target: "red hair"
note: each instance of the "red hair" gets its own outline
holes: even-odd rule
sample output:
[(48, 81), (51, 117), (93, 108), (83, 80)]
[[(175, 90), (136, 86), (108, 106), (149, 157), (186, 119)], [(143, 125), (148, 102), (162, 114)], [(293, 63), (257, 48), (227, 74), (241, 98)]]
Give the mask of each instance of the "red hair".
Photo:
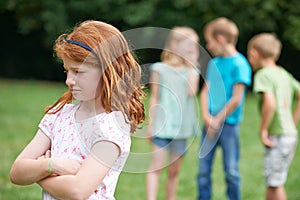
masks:
[[(120, 111), (127, 116), (131, 125), (131, 132), (134, 132), (138, 126), (138, 124), (143, 122), (145, 118), (144, 110), (144, 106), (141, 101), (145, 95), (140, 84), (141, 76), (141, 68), (130, 51), (126, 40), (119, 30), (114, 27), (113, 26), (103, 22), (90, 20), (79, 24), (70, 34), (64, 34), (58, 37), (54, 46), (54, 51), (59, 58), (65, 57), (80, 63), (87, 62), (101, 68), (102, 76), (100, 79), (100, 98), (101, 104), (107, 113), (117, 110)], [(55, 104), (46, 108), (45, 112), (51, 114), (58, 112), (66, 104), (72, 102), (73, 97), (70, 91), (67, 91), (59, 98)], [(93, 49), (92, 53), (86, 49), (70, 43), (64, 42), (67, 40), (74, 40), (86, 45)]]

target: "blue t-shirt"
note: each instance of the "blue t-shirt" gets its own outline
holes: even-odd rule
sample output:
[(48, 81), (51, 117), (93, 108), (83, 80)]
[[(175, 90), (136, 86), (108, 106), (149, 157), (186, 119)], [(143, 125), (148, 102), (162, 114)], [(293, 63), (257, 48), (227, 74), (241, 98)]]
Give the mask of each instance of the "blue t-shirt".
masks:
[[(234, 85), (238, 83), (242, 83), (248, 86), (251, 84), (251, 75), (252, 73), (251, 68), (247, 60), (241, 53), (238, 53), (233, 56), (227, 57), (216, 57), (211, 60), (208, 64), (207, 76), (206, 79), (209, 83), (209, 110), (212, 115), (215, 115), (223, 109), (232, 96), (233, 90)], [(237, 124), (242, 120), (243, 116), (243, 107), (245, 94), (242, 101), (238, 106), (226, 119), (225, 122), (229, 124)]]

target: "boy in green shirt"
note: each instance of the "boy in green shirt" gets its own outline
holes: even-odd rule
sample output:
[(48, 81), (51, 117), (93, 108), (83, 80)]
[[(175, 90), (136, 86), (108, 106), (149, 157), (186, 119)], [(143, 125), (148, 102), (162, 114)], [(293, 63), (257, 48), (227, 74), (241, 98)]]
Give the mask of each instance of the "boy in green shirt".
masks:
[[(267, 200), (273, 200), (278, 199), (283, 200), (287, 199), (284, 187), (286, 180), (289, 166), (293, 158), (297, 143), (297, 130), (296, 126), (300, 117), (300, 84), (293, 76), (275, 63), (279, 57), (281, 50), (281, 42), (277, 39), (275, 35), (268, 33), (262, 33), (253, 37), (248, 44), (248, 59), (254, 71), (257, 71), (254, 77), (253, 91), (260, 94), (260, 110), (261, 114), (260, 131), (261, 141), (265, 147), (264, 164), (264, 174), (267, 186), (266, 197)], [(297, 99), (294, 110), (292, 108), (294, 99)]]

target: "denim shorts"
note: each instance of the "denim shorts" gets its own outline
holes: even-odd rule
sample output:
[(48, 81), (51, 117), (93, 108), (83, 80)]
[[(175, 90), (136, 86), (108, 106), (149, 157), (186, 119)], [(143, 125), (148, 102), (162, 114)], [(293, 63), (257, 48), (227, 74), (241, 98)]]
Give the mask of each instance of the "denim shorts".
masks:
[(157, 137), (153, 137), (152, 142), (157, 146), (165, 149), (171, 152), (171, 153), (175, 153), (180, 155), (184, 155), (186, 153), (187, 149), (187, 139), (170, 139)]
[(268, 186), (275, 187), (282, 186), (286, 182), (288, 171), (288, 169), (292, 160), (296, 149), (297, 143), (297, 136), (269, 136), (272, 141), (274, 146), (272, 147), (266, 147), (265, 149), (264, 162), (264, 172), (266, 184)]

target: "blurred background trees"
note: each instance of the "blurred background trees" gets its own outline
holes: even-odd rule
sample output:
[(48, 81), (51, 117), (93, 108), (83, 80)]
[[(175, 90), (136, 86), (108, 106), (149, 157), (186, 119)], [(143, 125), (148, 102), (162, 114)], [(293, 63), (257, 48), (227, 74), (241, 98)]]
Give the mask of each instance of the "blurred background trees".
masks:
[[(0, 77), (15, 78), (25, 78), (55, 80), (64, 80), (63, 70), (60, 63), (55, 61), (52, 48), (53, 43), (57, 36), (69, 29), (79, 22), (88, 19), (95, 19), (107, 22), (124, 31), (135, 28), (150, 26), (155, 27), (171, 28), (177, 25), (185, 25), (193, 27), (199, 33), (202, 45), (206, 45), (202, 36), (203, 26), (210, 20), (217, 17), (224, 16), (229, 18), (236, 22), (240, 30), (238, 49), (245, 54), (248, 40), (255, 34), (261, 32), (275, 32), (283, 43), (283, 51), (279, 61), (284, 67), (300, 80), (300, 5), (298, 0), (204, 0), (145, 0), (141, 1), (133, 0), (91, 0), (87, 1), (81, 0), (2, 0), (0, 4), (1, 40), (0, 53)], [(140, 56), (141, 62), (156, 62), (159, 58), (159, 53), (150, 55), (146, 53)]]

